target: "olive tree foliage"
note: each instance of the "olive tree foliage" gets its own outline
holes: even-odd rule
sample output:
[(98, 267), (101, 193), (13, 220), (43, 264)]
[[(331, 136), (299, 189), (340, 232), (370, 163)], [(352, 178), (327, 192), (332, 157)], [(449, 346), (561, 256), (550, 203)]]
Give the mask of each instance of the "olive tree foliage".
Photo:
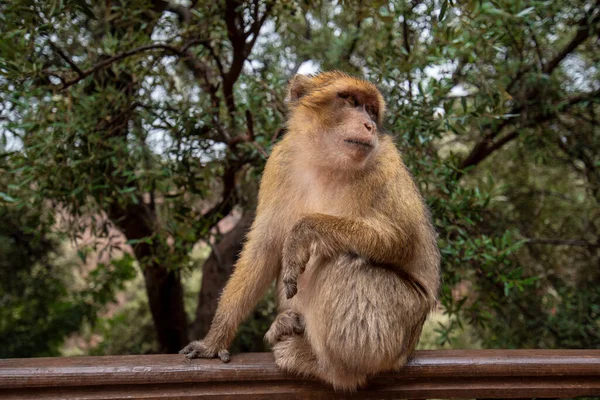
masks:
[[(444, 310), (452, 316), (450, 326), (439, 326), (441, 344), (455, 327), (468, 322), (487, 347), (599, 347), (600, 259), (599, 249), (600, 139), (598, 134), (600, 2), (596, 1), (348, 1), (344, 2), (241, 0), (171, 2), (162, 0), (102, 1), (68, 0), (58, 1), (16, 0), (0, 4), (0, 89), (3, 174), (11, 181), (0, 189), (2, 206), (17, 210), (26, 206), (53, 216), (60, 210), (71, 223), (59, 228), (75, 239), (86, 229), (98, 237), (111, 236), (111, 226), (123, 233), (141, 269), (161, 351), (173, 352), (207, 330), (220, 288), (228, 277), (252, 215), (259, 176), (273, 144), (285, 133), (285, 86), (290, 77), (306, 66), (343, 70), (378, 83), (388, 100), (389, 112), (383, 129), (392, 134), (432, 211), (443, 256), (443, 289), (439, 297)], [(203, 278), (195, 320), (189, 322), (184, 310), (182, 277), (193, 265), (188, 255), (198, 240), (211, 240), (213, 252), (203, 265)], [(232, 231), (221, 235), (216, 223), (236, 210), (244, 216)]]
[[(82, 280), (77, 256), (66, 254), (57, 233), (52, 232), (52, 219), (42, 210), (23, 204), (13, 207), (0, 203), (0, 344), (0, 358), (26, 356), (57, 356), (67, 335), (78, 332), (83, 324), (89, 323), (94, 324), (102, 307), (113, 300), (116, 292), (123, 289), (123, 283), (135, 276), (131, 255), (107, 263), (100, 263)], [(0, 186), (4, 200), (10, 202), (14, 200), (6, 195), (7, 182), (0, 177)]]

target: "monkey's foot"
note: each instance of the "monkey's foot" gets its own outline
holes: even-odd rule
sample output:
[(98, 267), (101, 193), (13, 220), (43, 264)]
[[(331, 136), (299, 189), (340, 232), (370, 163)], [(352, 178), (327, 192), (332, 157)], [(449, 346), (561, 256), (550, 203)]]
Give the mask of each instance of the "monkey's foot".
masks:
[(305, 329), (305, 324), (303, 316), (295, 311), (287, 310), (278, 315), (265, 336), (265, 340), (272, 346), (279, 341), (285, 336), (296, 334), (302, 334)]
[(273, 347), (274, 360), (278, 367), (287, 372), (304, 376), (319, 377), (319, 370), (317, 360), (305, 336), (286, 336)]
[(231, 358), (228, 349), (223, 349), (215, 350), (208, 346), (202, 341), (193, 341), (181, 350), (180, 350), (179, 354), (185, 354), (188, 359), (201, 358), (213, 358), (218, 357), (224, 362), (229, 362)]

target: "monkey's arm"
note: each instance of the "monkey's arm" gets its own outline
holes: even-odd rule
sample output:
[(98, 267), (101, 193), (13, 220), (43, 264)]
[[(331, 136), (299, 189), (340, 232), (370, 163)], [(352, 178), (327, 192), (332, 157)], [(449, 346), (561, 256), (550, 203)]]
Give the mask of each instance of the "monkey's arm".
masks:
[(239, 324), (244, 320), (266, 291), (270, 283), (274, 280), (279, 269), (279, 250), (268, 247), (273, 245), (273, 241), (264, 240), (258, 241), (255, 237), (261, 235), (253, 229), (241, 253), (232, 275), (228, 281), (220, 298), (217, 310), (209, 331), (203, 340), (192, 342), (179, 352), (190, 358), (212, 358), (217, 356), (223, 361), (227, 363), (230, 359), (228, 348), (234, 337)]
[(286, 290), (286, 295), (289, 299), (295, 295), (298, 276), (303, 272), (310, 257), (311, 248), (313, 244), (317, 250), (323, 254), (332, 256), (344, 252), (350, 252), (377, 263), (396, 264), (405, 258), (412, 250), (410, 246), (414, 229), (408, 221), (402, 225), (375, 219), (367, 220), (353, 219), (322, 214), (310, 214), (301, 219), (294, 227), (285, 241), (283, 253), (283, 280)]

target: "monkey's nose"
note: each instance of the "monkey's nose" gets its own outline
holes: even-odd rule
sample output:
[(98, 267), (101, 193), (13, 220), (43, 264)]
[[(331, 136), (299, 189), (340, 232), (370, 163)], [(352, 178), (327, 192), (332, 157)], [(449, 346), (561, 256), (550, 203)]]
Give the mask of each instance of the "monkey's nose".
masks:
[(372, 132), (374, 131), (375, 127), (373, 122), (365, 122), (364, 125), (367, 130), (367, 131)]

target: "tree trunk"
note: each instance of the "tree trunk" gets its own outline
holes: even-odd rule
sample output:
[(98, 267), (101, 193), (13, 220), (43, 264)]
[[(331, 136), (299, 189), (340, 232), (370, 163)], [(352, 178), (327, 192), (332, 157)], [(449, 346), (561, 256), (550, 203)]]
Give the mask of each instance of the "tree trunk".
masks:
[[(161, 352), (176, 353), (187, 344), (187, 319), (183, 299), (183, 291), (179, 271), (175, 269), (170, 269), (165, 265), (161, 265), (161, 255), (168, 249), (161, 248), (161, 244), (153, 241), (138, 243), (132, 246), (134, 253), (143, 270), (150, 309), (152, 316)], [(124, 209), (120, 207), (114, 207), (110, 209), (109, 216), (129, 240), (148, 238), (153, 235), (153, 227), (157, 223), (155, 212), (149, 207), (141, 202), (136, 205), (129, 205)]]
[[(125, 204), (115, 202), (106, 210), (109, 218), (129, 240), (149, 239), (132, 245), (135, 257), (143, 271), (150, 308), (161, 352), (176, 353), (187, 343), (187, 322), (183, 300), (183, 291), (179, 273), (167, 263), (169, 251), (166, 245), (158, 239), (155, 231), (158, 223), (154, 204), (144, 204), (144, 192), (135, 191), (136, 200)], [(129, 131), (128, 126), (134, 115), (134, 95), (137, 85), (133, 76), (125, 72), (115, 74), (110, 67), (98, 70), (86, 88), (87, 93), (92, 94), (112, 86), (124, 95), (122, 100), (107, 104), (111, 109), (112, 118), (99, 121), (98, 130), (104, 133), (106, 146), (113, 146), (117, 156), (127, 160), (127, 143)], [(145, 28), (141, 23), (134, 25), (133, 30), (143, 30), (150, 36), (155, 25), (168, 3), (163, 1), (155, 0), (152, 8), (143, 13)], [(112, 177), (114, 186), (127, 187), (129, 183), (120, 173), (116, 173), (115, 166), (106, 158), (102, 158), (103, 165), (100, 170), (106, 171), (106, 176)], [(105, 20), (109, 24), (111, 34), (120, 40), (130, 34), (130, 29), (114, 23), (116, 19)], [(106, 0), (106, 8), (112, 12), (111, 6), (125, 7), (127, 3), (121, 0), (114, 2)], [(102, 197), (98, 203), (103, 204)]]
[(203, 265), (201, 290), (200, 290), (195, 320), (190, 331), (191, 339), (193, 340), (201, 338), (205, 336), (216, 311), (220, 293), (232, 272), (235, 263), (241, 250), (245, 236), (252, 223), (254, 216), (252, 212), (246, 212), (233, 229), (224, 235), (221, 241), (213, 247), (213, 251)]
[(186, 345), (188, 341), (187, 330), (187, 321), (184, 309), (183, 296), (183, 288), (181, 282), (179, 271), (175, 270), (169, 271), (165, 268), (157, 265), (147, 265), (144, 270), (145, 283), (150, 307), (157, 336), (158, 341), (161, 347), (161, 352), (172, 353), (176, 353)]

